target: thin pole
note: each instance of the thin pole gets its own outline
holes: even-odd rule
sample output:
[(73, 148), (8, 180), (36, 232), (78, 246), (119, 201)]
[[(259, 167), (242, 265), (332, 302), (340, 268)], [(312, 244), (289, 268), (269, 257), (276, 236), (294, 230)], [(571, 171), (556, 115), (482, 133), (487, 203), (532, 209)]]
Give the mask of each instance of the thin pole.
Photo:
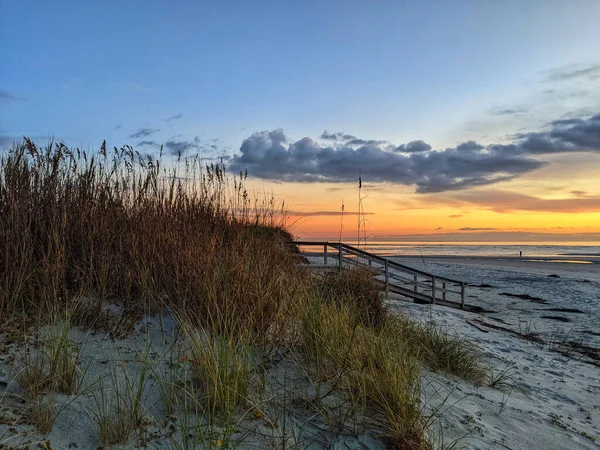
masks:
[(445, 300), (446, 300), (446, 284), (447, 283), (443, 282), (442, 287), (442, 299)]
[(465, 286), (464, 282), (461, 282), (461, 309), (464, 309), (465, 303), (464, 304), (465, 298)]
[(434, 304), (435, 304), (436, 298), (436, 281), (435, 276), (432, 276), (432, 299), (431, 303)]
[(328, 245), (326, 242), (324, 245), (324, 265), (327, 265), (328, 263)]

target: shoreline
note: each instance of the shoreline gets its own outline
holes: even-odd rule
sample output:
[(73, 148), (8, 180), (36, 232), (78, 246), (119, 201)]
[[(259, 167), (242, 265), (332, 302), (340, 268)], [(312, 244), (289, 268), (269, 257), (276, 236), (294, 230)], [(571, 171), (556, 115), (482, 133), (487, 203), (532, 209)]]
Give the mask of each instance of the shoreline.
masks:
[(391, 258), (401, 258), (421, 260), (424, 259), (461, 261), (478, 260), (491, 261), (526, 262), (580, 264), (600, 264), (600, 255), (592, 254), (568, 254), (558, 255), (536, 256), (508, 256), (500, 255), (496, 256), (490, 255), (457, 255), (425, 254), (421, 255), (413, 254), (395, 254), (379, 253), (379, 255)]

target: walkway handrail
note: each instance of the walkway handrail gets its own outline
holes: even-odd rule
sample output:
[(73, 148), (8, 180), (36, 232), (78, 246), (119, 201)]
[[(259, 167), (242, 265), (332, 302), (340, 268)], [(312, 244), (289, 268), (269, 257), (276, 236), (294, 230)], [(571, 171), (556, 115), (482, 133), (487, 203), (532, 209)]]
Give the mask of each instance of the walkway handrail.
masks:
[[(327, 245), (337, 249), (339, 246), (352, 252), (366, 256), (379, 261), (383, 264), (386, 260), (391, 265), (410, 272), (426, 276), (431, 276), (431, 273), (417, 269), (411, 267), (380, 256), (355, 247), (345, 243), (324, 241), (294, 241), (289, 243), (291, 244), (300, 246), (323, 245)], [(442, 280), (458, 284), (462, 283), (462, 281), (440, 276), (436, 276), (436, 278)]]
[[(421, 300), (426, 297), (432, 304), (438, 300), (436, 294), (441, 293), (441, 301), (450, 304), (446, 297), (447, 293), (460, 294), (460, 307), (464, 309), (465, 287), (465, 282), (445, 277), (410, 267), (387, 258), (380, 256), (341, 242), (300, 240), (287, 242), (287, 244), (300, 247), (305, 246), (323, 246), (323, 253), (317, 253), (312, 256), (324, 257), (325, 267), (328, 267), (328, 258), (337, 259), (340, 272), (343, 267), (343, 261), (351, 262), (355, 260), (344, 257), (343, 253), (349, 254), (357, 258), (361, 257), (369, 261), (369, 267), (373, 262), (382, 266), (385, 270), (382, 274), (385, 280), (386, 294), (389, 293), (390, 287), (394, 291), (413, 298)], [(460, 291), (449, 289), (445, 286), (448, 282), (460, 286)], [(329, 253), (326, 247), (330, 247), (338, 251)], [(407, 273), (415, 277), (411, 280), (406, 279)], [(417, 276), (425, 277), (426, 281), (418, 281)], [(406, 285), (410, 285), (412, 289), (408, 289)], [(400, 284), (393, 282), (397, 280)], [(404, 278), (401, 272), (405, 273)], [(441, 282), (436, 285), (436, 281)]]

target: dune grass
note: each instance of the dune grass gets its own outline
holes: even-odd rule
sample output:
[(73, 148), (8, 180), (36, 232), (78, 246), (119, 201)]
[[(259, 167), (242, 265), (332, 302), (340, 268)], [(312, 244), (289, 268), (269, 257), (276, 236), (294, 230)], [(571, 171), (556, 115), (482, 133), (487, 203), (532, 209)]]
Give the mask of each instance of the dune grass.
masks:
[[(63, 311), (76, 325), (107, 331), (115, 339), (131, 333), (143, 313), (161, 312), (165, 306), (174, 312), (184, 344), (169, 356), (160, 372), (149, 366), (138, 375), (143, 378), (131, 380), (124, 369), (121, 375), (117, 366), (92, 393), (97, 407), (91, 413), (103, 446), (127, 441), (139, 428), (147, 411), (141, 399), (151, 373), (158, 383), (164, 413), (181, 415), (192, 441), (173, 441), (174, 448), (194, 446), (190, 433), (199, 433), (200, 441), (213, 445), (215, 435), (221, 444), (234, 447), (232, 437), (240, 420), (254, 407), (248, 403), (252, 376), (258, 364), (272, 365), (289, 355), (305, 366), (322, 388), (317, 390), (317, 398), (333, 392), (351, 403), (350, 411), (370, 410), (392, 448), (423, 449), (431, 447), (427, 435), (428, 422), (419, 403), (421, 365), (480, 382), (483, 371), (477, 352), (467, 342), (447, 335), (444, 331), (389, 314), (383, 306), (380, 287), (367, 269), (317, 276), (297, 265), (284, 205), (269, 197), (253, 195), (245, 187), (246, 173), (228, 176), (222, 163), (207, 164), (198, 157), (157, 157), (136, 152), (130, 146), (111, 150), (103, 144), (98, 153), (74, 151), (59, 143), (40, 148), (28, 139), (0, 158), (0, 318), (24, 329), (49, 322), (54, 311)], [(47, 389), (51, 373), (52, 389), (69, 394), (77, 392), (76, 360), (65, 327), (47, 346), (49, 355), (25, 363), (18, 382), (38, 399)], [(105, 312), (109, 304), (118, 304), (118, 318)]]

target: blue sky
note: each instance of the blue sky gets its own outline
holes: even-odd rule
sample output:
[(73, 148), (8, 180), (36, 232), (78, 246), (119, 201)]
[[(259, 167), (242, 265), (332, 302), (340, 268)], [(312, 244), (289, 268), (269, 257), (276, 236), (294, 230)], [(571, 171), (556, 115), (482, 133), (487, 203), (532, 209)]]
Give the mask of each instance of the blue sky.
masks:
[[(99, 144), (105, 137), (111, 145), (134, 144), (143, 140), (189, 142), (197, 137), (201, 142), (218, 144), (220, 152), (237, 152), (243, 139), (258, 131), (283, 128), (289, 137), (318, 136), (324, 129), (400, 143), (422, 138), (436, 148), (455, 145), (461, 140), (496, 140), (523, 127), (538, 127), (561, 116), (591, 109), (599, 102), (593, 95), (570, 96), (564, 93), (583, 89), (577, 82), (555, 85), (548, 80), (555, 71), (586, 69), (600, 63), (600, 2), (592, 0), (558, 1), (377, 1), (231, 1), (223, 2), (0, 0), (2, 70), (0, 74), (0, 89), (5, 95), (0, 107), (0, 135), (12, 138), (53, 136), (84, 147)], [(141, 129), (160, 130), (140, 140), (128, 137)]]

